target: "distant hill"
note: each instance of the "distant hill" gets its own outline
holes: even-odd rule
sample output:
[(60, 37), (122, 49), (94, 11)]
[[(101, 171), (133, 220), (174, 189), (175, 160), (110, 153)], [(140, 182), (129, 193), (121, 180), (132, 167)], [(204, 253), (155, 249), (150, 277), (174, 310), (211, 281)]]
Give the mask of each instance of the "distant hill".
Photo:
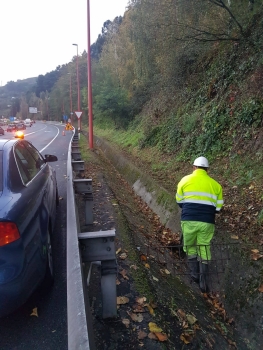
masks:
[(17, 80), (16, 82), (12, 81), (9, 82), (5, 85), (1, 87), (0, 88), (0, 98), (3, 97), (7, 98), (10, 97), (19, 97), (22, 93), (26, 93), (27, 91), (31, 90), (34, 85), (36, 84), (37, 78), (38, 77), (32, 77), (34, 78), (29, 78), (21, 80)]

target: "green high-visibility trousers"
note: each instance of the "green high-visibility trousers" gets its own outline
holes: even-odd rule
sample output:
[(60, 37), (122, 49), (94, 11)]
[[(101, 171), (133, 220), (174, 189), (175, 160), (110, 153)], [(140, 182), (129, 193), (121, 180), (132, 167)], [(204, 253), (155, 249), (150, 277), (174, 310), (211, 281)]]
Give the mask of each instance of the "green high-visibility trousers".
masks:
[(210, 242), (213, 237), (215, 229), (215, 225), (209, 223), (194, 221), (181, 221), (181, 226), (183, 234), (184, 244), (183, 250), (184, 250), (189, 258), (193, 258), (198, 257), (198, 260), (203, 261), (207, 261), (211, 260)]

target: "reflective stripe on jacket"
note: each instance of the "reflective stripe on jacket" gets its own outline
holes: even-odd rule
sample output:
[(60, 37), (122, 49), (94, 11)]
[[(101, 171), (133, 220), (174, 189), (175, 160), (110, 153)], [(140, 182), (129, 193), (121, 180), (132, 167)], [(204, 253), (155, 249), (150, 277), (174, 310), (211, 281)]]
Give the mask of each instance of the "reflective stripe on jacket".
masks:
[(182, 178), (177, 187), (176, 200), (178, 204), (182, 209), (181, 220), (184, 221), (198, 221), (210, 223), (215, 223), (215, 213), (220, 211), (223, 205), (223, 197), (222, 188), (220, 184), (209, 176), (205, 170), (201, 169), (196, 169), (193, 173)]

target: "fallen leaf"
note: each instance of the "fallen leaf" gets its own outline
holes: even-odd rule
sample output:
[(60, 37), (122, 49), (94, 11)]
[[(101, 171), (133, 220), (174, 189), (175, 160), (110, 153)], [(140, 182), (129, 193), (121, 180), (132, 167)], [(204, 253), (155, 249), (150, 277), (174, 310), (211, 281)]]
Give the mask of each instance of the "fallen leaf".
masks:
[(153, 280), (158, 282), (159, 281), (156, 277), (152, 276)]
[(259, 251), (258, 249), (254, 249), (252, 250), (251, 251), (251, 252), (256, 254), (260, 252)]
[(178, 314), (179, 318), (184, 319), (186, 318), (186, 315), (184, 311), (180, 309), (177, 310), (177, 316)]
[(33, 308), (32, 313), (31, 312), (30, 316), (34, 316), (38, 317), (38, 313), (37, 308)]
[(117, 279), (116, 280), (116, 285), (120, 285), (121, 282)]
[(122, 248), (120, 248), (116, 251), (116, 255), (117, 255), (121, 252)]
[(151, 315), (154, 315), (155, 314), (153, 309), (150, 304), (146, 304), (147, 307)]
[(168, 275), (172, 274), (171, 273), (169, 270), (165, 269), (164, 272)]
[(187, 314), (186, 316), (187, 320), (190, 324), (191, 325), (195, 324), (197, 321), (197, 320), (193, 315)]
[(119, 272), (122, 276), (124, 279), (129, 280), (128, 276), (126, 275), (127, 271), (124, 269)]
[(148, 334), (148, 338), (155, 340), (158, 340), (157, 336), (153, 333), (151, 332)]
[(135, 265), (131, 265), (130, 268), (134, 268), (132, 269), (137, 270), (139, 268)]
[(143, 255), (140, 255), (141, 262), (142, 261), (146, 261), (147, 259), (147, 257), (146, 256), (142, 254)]
[(130, 323), (130, 320), (128, 319), (122, 319), (122, 323), (128, 328)]
[(238, 240), (240, 238), (236, 235), (231, 235), (231, 238), (234, 239)]
[(147, 338), (147, 333), (141, 330), (139, 330), (138, 333), (138, 339), (140, 340), (145, 338), (146, 336)]
[(136, 300), (137, 303), (140, 304), (145, 304), (143, 303), (147, 300), (146, 297), (137, 297)]
[(154, 332), (154, 333), (157, 337), (159, 341), (164, 342), (162, 341), (167, 341), (168, 340), (168, 336), (166, 334), (158, 332)]
[(140, 313), (145, 312), (145, 310), (143, 306), (138, 304), (134, 304), (132, 308), (133, 308), (133, 312)]
[(122, 253), (120, 256), (121, 259), (123, 260), (127, 258), (127, 254), (126, 253)]
[(147, 262), (144, 266), (149, 269), (150, 269), (150, 266)]
[(143, 320), (143, 315), (139, 313), (138, 314), (127, 312), (128, 314), (134, 322), (142, 322)]
[(258, 289), (259, 291), (263, 293), (263, 283)]
[(151, 322), (148, 324), (150, 332), (156, 333), (157, 331), (157, 333), (162, 332), (162, 329), (155, 324), (156, 323)]
[(180, 339), (186, 344), (189, 344), (192, 340), (192, 336), (187, 333), (183, 333), (180, 335)]
[(129, 298), (128, 298), (124, 296), (119, 296), (121, 297), (117, 297), (117, 304), (119, 305), (123, 304), (127, 304), (129, 302)]
[(255, 261), (256, 261), (262, 258), (263, 256), (263, 255), (258, 253), (255, 253), (251, 255), (251, 259)]

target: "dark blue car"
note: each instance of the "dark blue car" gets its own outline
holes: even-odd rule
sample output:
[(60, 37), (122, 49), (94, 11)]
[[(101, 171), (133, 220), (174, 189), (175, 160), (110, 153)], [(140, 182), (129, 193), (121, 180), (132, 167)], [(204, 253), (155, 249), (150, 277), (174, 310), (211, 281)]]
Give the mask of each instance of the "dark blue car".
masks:
[(2, 139), (0, 143), (0, 317), (10, 313), (22, 305), (38, 286), (49, 287), (53, 284), (53, 271), (51, 241), (51, 235), (55, 224), (56, 208), (59, 202), (55, 170), (47, 163), (57, 161), (57, 157), (52, 155), (42, 156), (30, 142), (16, 139), (8, 140)]

